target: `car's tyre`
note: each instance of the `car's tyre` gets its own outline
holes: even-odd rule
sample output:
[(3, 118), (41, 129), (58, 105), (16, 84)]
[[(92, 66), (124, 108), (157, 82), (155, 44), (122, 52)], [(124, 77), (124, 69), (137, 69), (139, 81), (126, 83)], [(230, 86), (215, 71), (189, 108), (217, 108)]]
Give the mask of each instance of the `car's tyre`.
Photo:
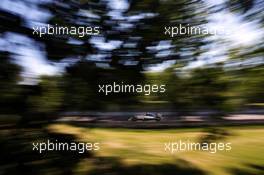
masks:
[(157, 117), (156, 120), (157, 121), (161, 121), (161, 117)]
[(128, 120), (132, 121), (136, 121), (138, 120), (134, 117), (132, 117)]

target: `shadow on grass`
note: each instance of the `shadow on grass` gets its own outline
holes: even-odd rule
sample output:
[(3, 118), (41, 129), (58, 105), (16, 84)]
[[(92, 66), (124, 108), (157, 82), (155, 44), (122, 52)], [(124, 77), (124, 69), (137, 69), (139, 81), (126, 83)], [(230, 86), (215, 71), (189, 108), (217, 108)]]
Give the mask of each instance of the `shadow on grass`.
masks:
[(47, 174), (70, 175), (74, 174), (73, 169), (82, 159), (92, 157), (91, 153), (87, 152), (83, 154), (71, 151), (55, 151), (43, 152), (41, 155), (38, 151), (33, 151), (33, 142), (44, 142), (48, 140), (56, 140), (59, 142), (67, 143), (76, 142), (76, 138), (72, 135), (58, 134), (50, 133), (46, 130), (42, 128), (13, 128), (15, 129), (1, 130), (0, 133), (0, 171), (0, 175), (43, 175)]
[(264, 165), (260, 166), (261, 165), (250, 164), (245, 165), (249, 168), (247, 169), (243, 169), (233, 168), (229, 169), (229, 172), (234, 175), (263, 175), (264, 173)]
[(151, 165), (149, 164), (140, 164), (131, 166), (123, 165), (119, 159), (111, 158), (99, 158), (101, 159), (97, 159), (96, 163), (98, 167), (91, 170), (87, 175), (140, 175), (205, 175), (206, 173), (194, 166), (185, 160), (179, 159), (177, 161), (170, 164)]
[[(173, 175), (177, 174), (186, 175), (204, 175), (205, 173), (186, 161), (182, 160), (178, 160), (169, 164), (154, 165), (142, 164), (130, 166), (124, 165), (120, 159), (108, 157), (95, 157), (90, 151), (83, 154), (80, 154), (76, 152), (68, 151), (53, 151), (45, 152), (41, 154), (33, 150), (32, 142), (42, 142), (48, 140), (55, 140), (58, 142), (77, 142), (75, 137), (72, 135), (52, 133), (42, 128), (16, 128), (10, 129), (2, 129), (0, 132), (0, 175), (72, 175), (77, 173), (76, 169), (81, 162), (86, 162), (86, 160), (91, 160), (93, 168), (82, 172), (82, 174), (93, 175), (119, 175), (123, 174), (130, 175)], [(85, 166), (90, 167), (90, 164), (85, 164)]]
[(225, 129), (219, 128), (207, 128), (203, 131), (207, 134), (202, 135), (201, 139), (200, 137), (200, 142), (203, 143), (210, 143), (225, 139), (226, 137), (227, 139), (227, 137), (232, 135), (232, 133), (229, 133), (231, 132)]

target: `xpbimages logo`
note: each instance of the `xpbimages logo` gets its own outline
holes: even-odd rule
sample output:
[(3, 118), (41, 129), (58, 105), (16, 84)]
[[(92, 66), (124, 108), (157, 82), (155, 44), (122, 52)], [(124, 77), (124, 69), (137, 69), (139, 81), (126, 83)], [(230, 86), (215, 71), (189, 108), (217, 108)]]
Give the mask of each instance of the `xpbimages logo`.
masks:
[(214, 142), (210, 143), (206, 142), (199, 143), (201, 142), (190, 142), (189, 140), (185, 141), (179, 140), (180, 141), (172, 142), (167, 142), (164, 144), (164, 148), (165, 152), (174, 153), (184, 151), (206, 151), (213, 154), (218, 152), (221, 151), (231, 151), (232, 147), (230, 142)]
[(99, 93), (103, 93), (106, 95), (110, 94), (111, 93), (144, 93), (144, 95), (149, 95), (152, 93), (164, 93), (166, 90), (166, 85), (148, 84), (142, 85), (138, 84), (134, 85), (130, 84), (125, 84), (122, 82), (119, 84), (115, 82), (112, 83), (114, 84), (110, 84), (98, 85), (98, 91)]
[(46, 151), (75, 151), (79, 153), (84, 153), (87, 151), (95, 151), (100, 150), (100, 143), (93, 143), (73, 142), (67, 143), (69, 142), (58, 142), (57, 140), (53, 141), (48, 140), (45, 142), (33, 142), (32, 145), (32, 150), (37, 152), (42, 153)]
[(58, 26), (57, 24), (53, 25), (47, 24), (49, 25), (43, 26), (34, 26), (33, 29), (33, 35), (37, 35), (40, 37), (42, 37), (44, 35), (72, 35), (77, 36), (81, 38), (86, 36), (89, 35), (99, 35), (100, 33), (100, 27), (96, 26), (95, 27), (87, 26)]

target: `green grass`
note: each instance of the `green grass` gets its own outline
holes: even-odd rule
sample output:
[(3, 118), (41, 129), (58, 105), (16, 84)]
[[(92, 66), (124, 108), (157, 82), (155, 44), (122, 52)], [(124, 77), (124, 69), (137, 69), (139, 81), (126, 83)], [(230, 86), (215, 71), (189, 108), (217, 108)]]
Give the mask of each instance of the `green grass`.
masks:
[[(101, 150), (94, 153), (96, 157), (112, 157), (120, 159), (122, 163), (128, 166), (133, 166), (145, 164), (153, 165), (172, 164), (176, 164), (180, 159), (188, 162), (192, 165), (209, 174), (216, 175), (243, 174), (262, 174), (264, 165), (264, 128), (261, 126), (256, 127), (252, 126), (248, 127), (228, 127), (220, 128), (229, 133), (214, 142), (231, 142), (232, 146), (232, 151), (219, 151), (214, 154), (204, 151), (194, 151), (176, 152), (172, 154), (164, 151), (164, 143), (169, 142), (176, 142), (180, 140), (184, 141), (188, 140), (191, 142), (199, 142), (203, 136), (209, 135), (208, 130), (203, 128), (185, 129), (150, 130), (116, 129), (111, 129), (95, 128), (91, 129), (81, 128), (69, 125), (59, 124), (52, 125), (47, 128), (53, 132), (72, 134), (76, 136), (80, 141), (99, 142), (101, 143)], [(82, 163), (79, 168), (84, 169), (87, 164)], [(255, 167), (259, 167), (259, 169), (253, 168)]]

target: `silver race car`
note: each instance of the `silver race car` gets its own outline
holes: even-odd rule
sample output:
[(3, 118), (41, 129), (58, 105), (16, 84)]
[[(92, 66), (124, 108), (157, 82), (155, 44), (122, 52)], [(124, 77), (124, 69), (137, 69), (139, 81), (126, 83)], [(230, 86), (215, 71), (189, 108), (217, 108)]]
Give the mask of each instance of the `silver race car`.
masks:
[(151, 120), (158, 121), (162, 120), (162, 115), (159, 113), (144, 113), (146, 114), (142, 114), (136, 115), (134, 116), (129, 118), (129, 121), (140, 121), (138, 120), (145, 121), (149, 121)]

